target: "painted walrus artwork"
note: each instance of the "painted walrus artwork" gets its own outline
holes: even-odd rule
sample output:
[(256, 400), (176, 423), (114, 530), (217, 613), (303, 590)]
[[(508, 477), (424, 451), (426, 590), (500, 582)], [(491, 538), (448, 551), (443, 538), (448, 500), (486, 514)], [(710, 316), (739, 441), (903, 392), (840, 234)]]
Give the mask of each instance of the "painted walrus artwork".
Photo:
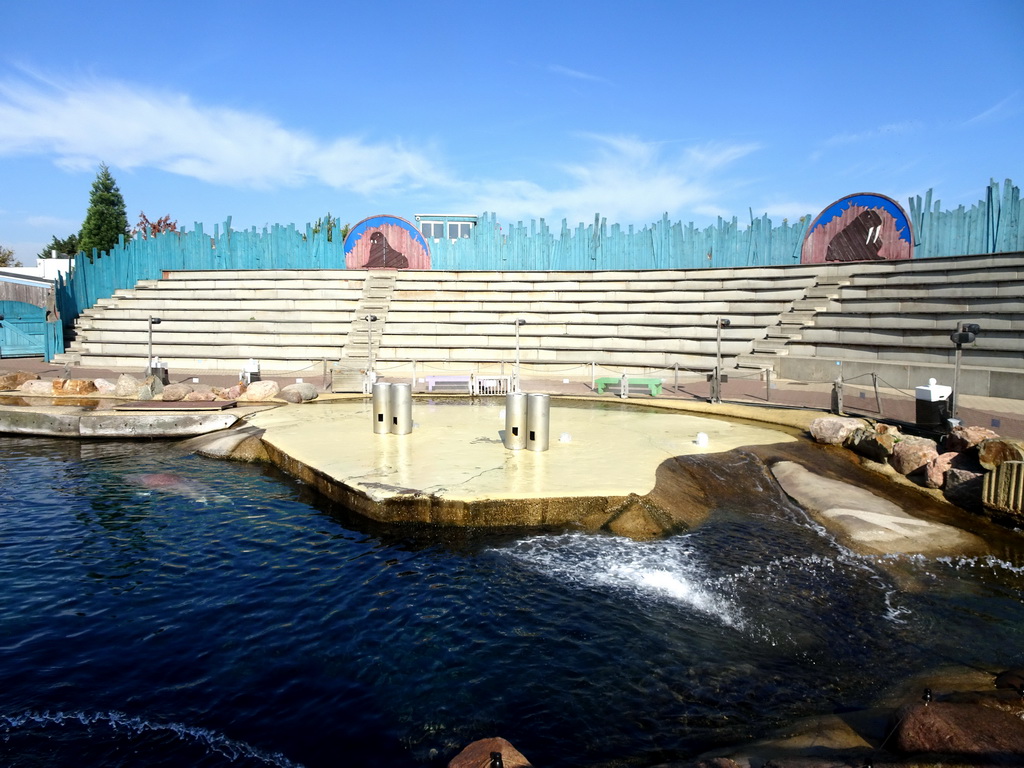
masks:
[(845, 197), (828, 206), (812, 223), (805, 237), (801, 254), (801, 264), (911, 259), (913, 255), (913, 239), (910, 221), (897, 202), (879, 194), (862, 193)]
[(344, 242), (346, 269), (430, 269), (429, 247), (419, 230), (409, 222), (396, 216), (381, 215), (364, 219), (352, 228)]

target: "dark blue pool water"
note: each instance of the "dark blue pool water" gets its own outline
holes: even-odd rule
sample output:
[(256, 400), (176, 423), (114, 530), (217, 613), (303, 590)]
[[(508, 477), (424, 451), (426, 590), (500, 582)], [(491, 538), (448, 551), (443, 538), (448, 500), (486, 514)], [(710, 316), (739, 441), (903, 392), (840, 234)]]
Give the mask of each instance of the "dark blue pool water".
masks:
[[(792, 718), (862, 704), (893, 679), (944, 664), (1019, 665), (1024, 641), (1021, 559), (1012, 545), (992, 557), (879, 561), (846, 553), (769, 487), (752, 480), (743, 508), (724, 509), (696, 532), (649, 544), (568, 532), (387, 531), (326, 505), (302, 487), (265, 469), (182, 455), (170, 444), (104, 443), (0, 438), (0, 764), (23, 766), (441, 766), (469, 741), (496, 734), (508, 738), (537, 765), (650, 764), (753, 738)], [(740, 477), (749, 456), (722, 470)]]

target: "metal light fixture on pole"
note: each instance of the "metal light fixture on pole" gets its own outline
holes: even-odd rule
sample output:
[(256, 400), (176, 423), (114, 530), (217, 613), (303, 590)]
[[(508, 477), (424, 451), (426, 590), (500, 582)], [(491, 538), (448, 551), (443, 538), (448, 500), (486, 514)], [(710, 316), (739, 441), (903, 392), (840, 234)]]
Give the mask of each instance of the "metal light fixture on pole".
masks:
[(957, 401), (959, 389), (959, 379), (962, 350), (962, 345), (966, 343), (973, 343), (981, 330), (978, 324), (958, 322), (956, 330), (949, 337), (955, 345), (955, 359), (953, 387), (950, 399), (950, 408), (949, 419), (951, 423), (955, 423), (957, 411)]
[(153, 326), (161, 323), (161, 319), (153, 316), (148, 316), (148, 341), (147, 358), (146, 375), (150, 376), (154, 375), (153, 366), (153, 345), (152, 341), (153, 331)]
[(520, 327), (526, 323), (525, 319), (518, 318), (514, 321), (515, 331), (515, 355), (514, 378), (514, 392), (521, 392), (520, 383)]

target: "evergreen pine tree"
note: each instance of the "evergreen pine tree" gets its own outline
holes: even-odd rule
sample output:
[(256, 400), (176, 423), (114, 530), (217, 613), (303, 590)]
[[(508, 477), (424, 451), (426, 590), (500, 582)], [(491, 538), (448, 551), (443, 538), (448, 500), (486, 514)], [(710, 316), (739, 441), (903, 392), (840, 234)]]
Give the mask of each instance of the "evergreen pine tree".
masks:
[(93, 247), (102, 252), (107, 251), (116, 246), (120, 235), (129, 236), (128, 223), (124, 199), (106, 164), (101, 164), (99, 172), (92, 186), (89, 207), (79, 237), (78, 248), (91, 256)]

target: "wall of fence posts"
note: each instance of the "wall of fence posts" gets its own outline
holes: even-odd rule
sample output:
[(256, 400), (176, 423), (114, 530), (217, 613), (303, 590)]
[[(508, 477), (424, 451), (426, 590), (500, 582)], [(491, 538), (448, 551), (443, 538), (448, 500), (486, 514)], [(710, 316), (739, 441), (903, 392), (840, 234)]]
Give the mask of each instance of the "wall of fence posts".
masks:
[[(543, 219), (502, 225), (494, 213), (483, 213), (471, 237), (454, 241), (444, 238), (430, 241), (432, 268), (442, 270), (614, 270), (681, 269), (776, 266), (799, 263), (802, 243), (813, 216), (775, 225), (767, 215), (755, 218), (751, 210), (748, 221), (718, 219), (716, 223), (703, 228), (663, 218), (645, 227), (613, 225), (597, 213), (592, 221), (571, 227), (565, 218), (555, 230)], [(199, 222), (190, 230), (123, 240), (108, 253), (80, 254), (70, 277), (58, 279), (57, 298), (60, 314), (67, 325), (99, 300), (146, 279), (158, 279), (164, 270), (275, 269), (345, 269), (343, 241), (307, 224), (302, 230), (292, 225), (233, 230), (230, 217), (210, 235)], [(932, 191), (909, 200), (909, 213), (915, 232), (915, 258), (937, 257), (1024, 250), (1024, 212), (1019, 189), (1008, 179), (1002, 185), (992, 180), (983, 199), (973, 206), (942, 212), (940, 201), (932, 201)]]
[(1024, 214), (1019, 187), (1014, 186), (1009, 178), (1001, 185), (993, 179), (981, 200), (969, 208), (962, 205), (953, 210), (941, 211), (941, 201), (933, 199), (933, 191), (929, 189), (922, 201), (921, 195), (910, 198), (908, 212), (914, 229), (915, 241), (914, 258), (922, 258), (1020, 251), (1024, 250), (1024, 230), (1021, 226)]

